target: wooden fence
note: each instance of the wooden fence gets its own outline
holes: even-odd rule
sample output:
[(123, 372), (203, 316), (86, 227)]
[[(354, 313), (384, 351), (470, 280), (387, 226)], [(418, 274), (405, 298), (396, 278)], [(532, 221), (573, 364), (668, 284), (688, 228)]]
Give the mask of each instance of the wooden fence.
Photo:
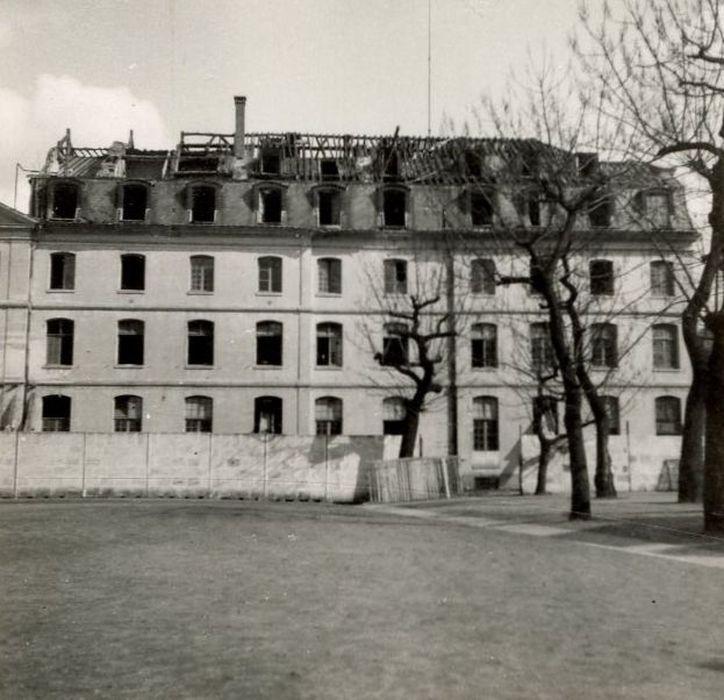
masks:
[(430, 500), (448, 498), (459, 495), (462, 491), (457, 457), (426, 457), (383, 460), (373, 461), (369, 474), (370, 480), (369, 489), (371, 502), (400, 502), (418, 500)]

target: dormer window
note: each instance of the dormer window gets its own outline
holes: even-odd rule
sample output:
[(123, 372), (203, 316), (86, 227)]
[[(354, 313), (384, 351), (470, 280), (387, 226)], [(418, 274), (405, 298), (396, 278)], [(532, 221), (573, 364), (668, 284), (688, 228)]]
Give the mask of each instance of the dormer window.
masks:
[(491, 200), (491, 193), (479, 191), (474, 191), (470, 193), (470, 204), (471, 222), (473, 227), (481, 227), (493, 225), (493, 208)]
[(329, 189), (319, 189), (316, 193), (317, 217), (319, 226), (340, 226), (341, 222), (341, 206), (342, 194), (340, 190), (331, 188)]
[(332, 159), (322, 159), (320, 162), (320, 173), (322, 181), (335, 181), (339, 180), (339, 169), (336, 160)]
[(217, 196), (216, 188), (212, 185), (195, 185), (190, 188), (189, 195), (189, 204), (188, 208), (189, 220), (192, 223), (214, 223), (216, 220), (217, 208), (217, 204), (216, 200)]
[(257, 194), (258, 200), (257, 207), (257, 219), (259, 223), (268, 224), (281, 224), (285, 222), (286, 217), (283, 187), (278, 185), (266, 185), (259, 188)]
[(122, 186), (120, 196), (119, 218), (123, 221), (145, 221), (148, 213), (148, 189), (146, 185), (141, 183), (130, 183)]
[(78, 218), (79, 214), (80, 191), (78, 185), (74, 183), (65, 182), (55, 183), (52, 192), (51, 218), (56, 219), (73, 220)]
[(274, 148), (267, 148), (262, 150), (260, 159), (261, 173), (267, 175), (273, 175), (278, 176), (281, 172), (281, 158), (279, 150)]
[(612, 204), (610, 198), (604, 195), (598, 198), (588, 209), (588, 215), (589, 225), (594, 228), (603, 228), (610, 227), (612, 216)]
[(381, 224), (383, 228), (405, 228), (407, 224), (407, 199), (408, 195), (407, 190), (399, 187), (388, 187), (382, 190), (381, 214), (382, 219)]

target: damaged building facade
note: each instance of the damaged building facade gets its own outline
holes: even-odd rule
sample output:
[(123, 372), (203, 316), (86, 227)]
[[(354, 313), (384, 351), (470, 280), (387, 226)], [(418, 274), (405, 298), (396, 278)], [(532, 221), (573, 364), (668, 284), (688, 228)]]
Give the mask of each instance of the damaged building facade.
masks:
[[(245, 98), (236, 98), (234, 134), (183, 133), (176, 149), (150, 152), (120, 141), (109, 148), (76, 148), (69, 133), (50, 152), (45, 166), (31, 177), (30, 217), (3, 207), (0, 270), (3, 297), (2, 418), (4, 430), (107, 432), (114, 431), (380, 435), (399, 432), (411, 383), (377, 356), (412, 352), (395, 332), (395, 316), (410, 294), (439, 296), (428, 314), (455, 320), (457, 335), (441, 343), (437, 378), (442, 387), (421, 418), (417, 451), (429, 456), (457, 452), (463, 459), (466, 487), (515, 480), (531, 424), (534, 389), (529, 368), (545, 360), (548, 343), (540, 300), (526, 285), (500, 286), (500, 278), (527, 272), (527, 262), (506, 238), (508, 213), (524, 226), (542, 226), (546, 202), (521, 199), (514, 184), (526, 175), (524, 162), (512, 178), (491, 177), (489, 170), (512, 168), (500, 140), (247, 133), (245, 128)], [(660, 461), (676, 458), (689, 373), (679, 325), (680, 304), (673, 280), (673, 260), (690, 252), (696, 240), (679, 187), (667, 171), (641, 167), (635, 179), (582, 220), (578, 267), (601, 322), (591, 321), (593, 370), (603, 381), (613, 420), (612, 448), (617, 479), (630, 478), (637, 445)], [(645, 224), (634, 220), (624, 199), (647, 212)], [(551, 401), (551, 430), (562, 406)], [(600, 166), (592, 155), (576, 172)]]

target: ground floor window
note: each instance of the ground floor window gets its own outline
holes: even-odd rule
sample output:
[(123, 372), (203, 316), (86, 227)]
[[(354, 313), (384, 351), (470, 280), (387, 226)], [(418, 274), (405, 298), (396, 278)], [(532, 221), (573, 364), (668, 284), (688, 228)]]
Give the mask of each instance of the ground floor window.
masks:
[(51, 395), (43, 397), (42, 402), (42, 430), (45, 432), (66, 432), (70, 431), (71, 408), (71, 398), (63, 395)]
[(115, 432), (140, 432), (142, 427), (142, 398), (138, 396), (127, 395), (123, 395), (114, 398), (114, 428)]
[(213, 406), (213, 402), (211, 398), (203, 396), (193, 396), (185, 398), (185, 408), (186, 412), (185, 421), (185, 432), (212, 432)]
[(383, 434), (388, 435), (400, 435), (404, 434), (406, 410), (405, 404), (403, 399), (399, 397), (390, 397), (383, 400)]
[(254, 433), (282, 434), (282, 399), (274, 396), (263, 396), (255, 398), (254, 405)]
[(315, 431), (317, 435), (338, 435), (342, 433), (342, 403), (341, 399), (333, 397), (323, 397), (315, 400)]
[(473, 401), (473, 449), (476, 451), (497, 451), (499, 447), (498, 412), (498, 403), (496, 398), (492, 397), (476, 397)]

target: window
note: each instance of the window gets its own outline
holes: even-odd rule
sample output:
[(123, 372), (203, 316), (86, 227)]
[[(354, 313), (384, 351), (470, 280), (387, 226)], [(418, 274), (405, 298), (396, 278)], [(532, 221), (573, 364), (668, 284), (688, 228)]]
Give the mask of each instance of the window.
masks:
[(614, 295), (614, 274), (612, 261), (608, 260), (592, 260), (589, 264), (590, 290), (592, 295)]
[(653, 325), (653, 365), (655, 369), (679, 369), (678, 348), (678, 334), (676, 325), (667, 324)]
[(213, 402), (211, 398), (203, 396), (193, 396), (185, 398), (185, 432), (212, 432), (213, 410)]
[(656, 296), (669, 297), (674, 295), (675, 291), (675, 282), (673, 269), (673, 265), (670, 261), (659, 260), (650, 262), (650, 269), (651, 291), (652, 295)]
[(618, 397), (605, 395), (601, 397), (604, 402), (609, 421), (609, 433), (612, 435), (620, 435), (621, 430), (620, 423), (619, 401)]
[(542, 291), (545, 286), (545, 273), (540, 264), (538, 264), (531, 260), (529, 263), (529, 273), (530, 283), (528, 287), (528, 291), (530, 295), (542, 295)]
[(555, 366), (555, 360), (548, 322), (537, 322), (530, 324), (531, 352), (531, 366), (536, 373), (550, 373)]
[(75, 278), (75, 255), (72, 253), (60, 252), (50, 254), (50, 290), (73, 290)]
[(79, 189), (78, 185), (71, 183), (58, 183), (52, 188), (53, 198), (52, 203), (51, 218), (72, 220), (77, 218), (79, 214)]
[(121, 257), (121, 290), (140, 291), (145, 290), (145, 256), (136, 254), (123, 254)]
[(195, 320), (188, 323), (188, 337), (187, 360), (187, 365), (203, 365), (208, 366), (213, 365), (214, 359), (214, 326), (213, 322), (202, 320)]
[(281, 160), (280, 151), (275, 148), (267, 148), (262, 150), (261, 155), (261, 173), (268, 175), (279, 175), (281, 172)]
[(671, 200), (668, 192), (650, 192), (645, 194), (645, 207), (646, 217), (652, 227), (661, 229), (670, 227), (670, 218)]
[(383, 225), (386, 228), (404, 228), (406, 224), (406, 215), (407, 193), (404, 189), (388, 188), (383, 190), (382, 195), (382, 203)]
[(320, 173), (322, 181), (332, 181), (339, 180), (339, 169), (336, 160), (332, 159), (322, 159), (320, 162)]
[(381, 357), (381, 364), (384, 366), (392, 366), (405, 365), (409, 364), (409, 337), (406, 335), (408, 331), (407, 326), (401, 323), (389, 323), (384, 325), (383, 350)]
[(558, 403), (555, 397), (551, 396), (542, 395), (533, 397), (533, 423), (535, 432), (542, 428), (543, 434), (550, 437), (558, 435), (559, 431), (558, 410)]
[(384, 290), (385, 294), (407, 294), (407, 262), (399, 259), (384, 260)]
[(51, 395), (42, 397), (42, 432), (66, 432), (70, 431), (71, 410), (71, 398), (63, 395)]
[(478, 192), (471, 192), (470, 197), (470, 202), (471, 222), (473, 227), (491, 226), (493, 222), (493, 208), (490, 197), (492, 193)]
[(473, 403), (473, 451), (497, 451), (499, 447), (498, 410), (498, 402), (496, 398), (483, 396), (474, 398)]
[(322, 258), (317, 261), (318, 273), (318, 289), (321, 294), (342, 294), (341, 260), (334, 258)]
[(256, 329), (256, 364), (262, 366), (282, 366), (283, 327), (281, 323), (272, 321), (257, 322)]
[(190, 287), (191, 292), (213, 292), (214, 288), (214, 258), (210, 256), (200, 255), (190, 257), (190, 272), (191, 274)]
[(272, 187), (266, 186), (259, 190), (259, 219), (260, 223), (269, 224), (281, 224), (283, 216), (283, 193), (281, 187)]
[(282, 399), (274, 396), (261, 396), (254, 399), (254, 433), (282, 434)]
[(144, 322), (137, 320), (125, 319), (118, 322), (118, 352), (117, 363), (120, 365), (144, 365)]
[(471, 265), (471, 293), (476, 294), (495, 295), (496, 291), (496, 283), (495, 279), (496, 271), (495, 264), (492, 259), (474, 259)]
[(611, 323), (599, 323), (591, 325), (591, 364), (595, 367), (601, 367), (612, 368), (617, 366), (617, 327)]
[(682, 432), (681, 415), (681, 407), (679, 398), (670, 396), (664, 396), (655, 398), (656, 432), (657, 435), (680, 435)]
[(404, 399), (397, 397), (391, 397), (383, 399), (383, 435), (404, 435), (406, 412), (406, 408)]
[(46, 323), (46, 365), (70, 366), (73, 364), (74, 323), (71, 319), (57, 318), (55, 319), (49, 319)]
[(209, 185), (198, 185), (191, 188), (190, 193), (189, 221), (193, 223), (213, 223), (216, 219), (216, 188)]
[(334, 397), (322, 397), (315, 400), (315, 431), (317, 435), (337, 435), (342, 434), (342, 400)]
[(612, 204), (609, 197), (604, 196), (600, 198), (589, 207), (588, 214), (589, 226), (596, 228), (601, 228), (610, 227), (612, 215)]
[(317, 366), (332, 366), (341, 367), (343, 363), (342, 346), (342, 325), (335, 323), (321, 323), (317, 325), (317, 347), (316, 362)]
[(497, 367), (497, 327), (493, 324), (486, 324), (476, 324), (472, 326), (471, 331), (472, 338), (471, 343), (471, 363), (473, 368), (492, 368)]
[(282, 259), (278, 257), (267, 256), (258, 258), (258, 288), (259, 292), (272, 293), (282, 293)]
[(126, 221), (145, 221), (147, 213), (148, 190), (146, 186), (139, 183), (125, 184), (121, 190), (122, 203), (121, 206), (121, 220)]
[(318, 212), (318, 222), (319, 226), (339, 226), (341, 222), (341, 193), (336, 190), (328, 189), (330, 190), (320, 190), (317, 192)]
[(114, 403), (114, 428), (115, 432), (141, 432), (142, 424), (142, 398), (138, 396), (129, 395), (115, 396)]

